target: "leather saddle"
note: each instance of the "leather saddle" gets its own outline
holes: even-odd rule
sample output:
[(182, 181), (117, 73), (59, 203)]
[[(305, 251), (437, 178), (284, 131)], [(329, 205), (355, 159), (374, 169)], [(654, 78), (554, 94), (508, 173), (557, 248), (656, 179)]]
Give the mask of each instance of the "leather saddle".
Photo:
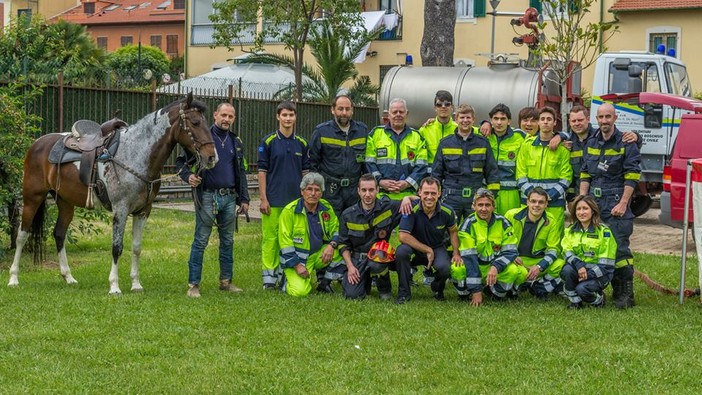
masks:
[[(85, 204), (87, 208), (93, 208), (92, 192), (98, 180), (97, 173), (97, 162), (106, 161), (116, 153), (119, 143), (120, 131), (127, 127), (127, 123), (119, 119), (115, 118), (101, 125), (91, 120), (80, 120), (74, 123), (71, 133), (56, 142), (49, 155), (49, 163), (59, 164), (80, 161), (79, 174), (80, 181), (89, 188), (88, 200)], [(98, 185), (98, 197), (109, 210), (109, 199), (105, 203), (106, 196), (100, 196), (104, 186)]]

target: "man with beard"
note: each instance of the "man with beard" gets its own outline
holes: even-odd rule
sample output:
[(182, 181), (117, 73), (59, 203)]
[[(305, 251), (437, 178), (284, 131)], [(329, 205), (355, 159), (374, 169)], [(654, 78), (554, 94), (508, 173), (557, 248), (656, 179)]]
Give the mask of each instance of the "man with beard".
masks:
[(633, 276), (634, 272), (633, 257), (629, 247), (630, 237), (633, 232), (633, 214), (630, 207), (631, 199), (638, 184), (641, 170), (639, 148), (634, 144), (624, 143), (622, 132), (615, 127), (617, 117), (613, 104), (606, 103), (600, 106), (597, 111), (598, 129), (593, 137), (589, 139), (583, 153), (583, 160), (581, 172), (580, 195), (593, 195), (601, 211), (601, 218), (609, 227), (616, 241), (617, 249), (614, 274), (611, 281), (615, 306), (621, 310), (634, 306)]
[(311, 170), (321, 173), (325, 180), (324, 199), (330, 203), (338, 217), (345, 209), (357, 203), (359, 198), (356, 191), (360, 175), (365, 174), (365, 151), (368, 128), (364, 123), (353, 120), (353, 101), (346, 95), (339, 95), (334, 99), (331, 109), (333, 119), (318, 125), (313, 132), (310, 144), (310, 164)]

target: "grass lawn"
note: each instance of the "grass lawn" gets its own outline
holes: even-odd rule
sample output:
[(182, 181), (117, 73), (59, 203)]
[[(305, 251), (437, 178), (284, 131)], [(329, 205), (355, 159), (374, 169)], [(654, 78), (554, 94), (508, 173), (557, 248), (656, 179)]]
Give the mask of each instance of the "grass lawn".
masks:
[[(699, 360), (702, 349), (702, 312), (697, 299), (678, 305), (676, 296), (661, 296), (636, 279), (637, 308), (618, 312), (610, 304), (603, 310), (566, 311), (566, 300), (557, 297), (543, 304), (526, 295), (517, 301), (489, 303), (478, 310), (457, 302), (454, 291), (447, 291), (448, 302), (435, 302), (426, 287), (415, 288), (412, 302), (402, 306), (381, 302), (375, 293), (367, 301), (348, 302), (339, 295), (313, 295), (302, 300), (260, 289), (260, 224), (245, 224), (235, 238), (235, 283), (246, 291), (234, 296), (217, 291), (216, 235), (206, 253), (201, 299), (186, 299), (187, 259), (194, 226), (194, 214), (156, 209), (145, 229), (141, 277), (146, 293), (129, 294), (129, 237), (126, 241), (120, 274), (123, 297), (109, 297), (110, 232), (68, 246), (68, 258), (78, 285), (68, 287), (60, 278), (55, 262), (33, 269), (29, 254), (23, 256), (19, 288), (6, 288), (11, 255), (0, 261), (0, 304), (0, 393), (52, 393), (441, 393), (701, 393), (702, 387)], [(637, 267), (664, 285), (675, 287), (679, 279), (679, 258), (637, 254)], [(691, 260), (687, 286), (695, 287), (698, 261)]]

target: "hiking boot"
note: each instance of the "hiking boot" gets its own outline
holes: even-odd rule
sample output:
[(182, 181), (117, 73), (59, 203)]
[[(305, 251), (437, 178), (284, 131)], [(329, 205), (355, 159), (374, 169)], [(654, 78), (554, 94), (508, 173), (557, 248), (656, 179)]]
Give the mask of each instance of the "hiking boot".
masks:
[(581, 309), (583, 306), (582, 302), (576, 302), (578, 303), (572, 302), (566, 307), (569, 309)]
[(271, 291), (275, 291), (277, 289), (275, 284), (271, 284), (267, 283), (265, 284), (263, 284), (263, 289), (266, 290)]
[(444, 294), (443, 291), (436, 291), (438, 292), (434, 292), (433, 295), (434, 299), (438, 301), (445, 301), (446, 299)]
[(406, 296), (398, 296), (396, 300), (395, 299), (395, 304), (401, 305), (406, 303), (410, 301), (411, 298)]
[(223, 291), (235, 293), (239, 293), (244, 291), (243, 290), (232, 283), (231, 280), (220, 280), (220, 282), (219, 289)]
[(200, 298), (201, 296), (198, 284), (188, 284), (188, 289), (186, 295), (187, 297), (192, 298)]

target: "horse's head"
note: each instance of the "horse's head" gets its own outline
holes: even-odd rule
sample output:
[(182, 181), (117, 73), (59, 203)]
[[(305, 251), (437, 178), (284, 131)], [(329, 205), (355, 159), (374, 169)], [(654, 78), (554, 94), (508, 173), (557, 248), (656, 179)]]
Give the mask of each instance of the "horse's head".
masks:
[(177, 142), (185, 149), (191, 153), (196, 155), (198, 167), (213, 168), (218, 159), (211, 133), (208, 127), (204, 115), (206, 108), (202, 103), (193, 100), (193, 96), (190, 92), (184, 101), (170, 110), (168, 114), (171, 125), (171, 131)]

